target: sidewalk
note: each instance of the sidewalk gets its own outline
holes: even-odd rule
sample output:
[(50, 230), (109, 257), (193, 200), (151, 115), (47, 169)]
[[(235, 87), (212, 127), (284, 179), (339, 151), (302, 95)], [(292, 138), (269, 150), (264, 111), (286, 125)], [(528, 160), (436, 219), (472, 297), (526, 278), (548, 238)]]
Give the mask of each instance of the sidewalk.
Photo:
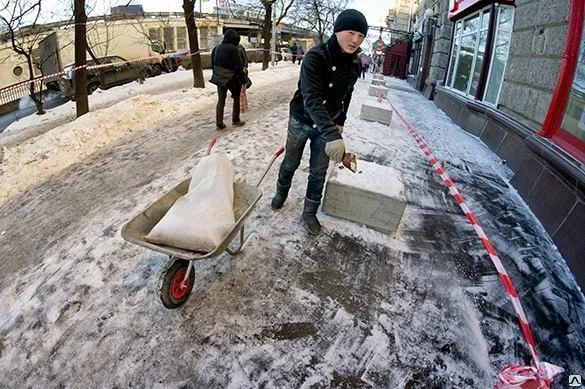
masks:
[[(462, 372), (464, 386), (487, 385), (496, 375), (494, 371), (508, 364), (531, 364), (529, 351), (523, 337), (511, 303), (492, 263), (475, 232), (461, 210), (395, 113), (390, 128), (355, 120), (370, 81), (371, 75), (356, 88), (352, 106), (353, 114), (346, 125), (349, 148), (353, 146), (360, 158), (401, 170), (407, 190), (408, 205), (398, 232), (381, 246), (356, 243), (349, 255), (356, 258), (355, 264), (367, 262), (367, 255), (360, 260), (364, 252), (373, 253), (380, 260), (386, 259), (388, 268), (369, 268), (371, 274), (387, 273), (387, 280), (369, 280), (362, 284), (388, 288), (379, 308), (391, 320), (396, 345), (388, 350), (399, 361), (404, 358), (438, 373), (434, 378), (420, 378), (424, 388), (441, 382), (441, 363), (457, 365), (461, 357), (465, 366), (456, 366), (459, 373), (469, 369), (479, 374), (472, 385), (465, 380), (475, 374)], [(421, 136), (445, 168), (491, 241), (517, 289), (534, 336), (540, 360), (556, 364), (566, 369), (566, 374), (558, 377), (554, 382), (567, 382), (568, 374), (585, 374), (585, 305), (583, 297), (560, 254), (536, 218), (508, 182), (511, 172), (486, 146), (457, 126), (433, 104), (403, 81), (385, 77), (390, 90), (388, 99)], [(332, 264), (331, 269), (345, 268), (348, 238), (339, 235), (338, 231), (352, 231), (351, 225), (325, 217), (326, 228), (336, 225), (327, 247), (342, 247), (338, 264)], [(356, 305), (374, 306), (365, 294)], [(426, 364), (429, 355), (434, 355), (434, 362)], [(410, 329), (403, 333), (393, 326)], [(341, 271), (350, 275), (354, 271)], [(392, 309), (384, 309), (387, 303)]]
[[(167, 256), (126, 242), (119, 236), (122, 225), (184, 178), (203, 153), (211, 135), (219, 136), (213, 152), (224, 152), (233, 161), (236, 180), (255, 184), (269, 158), (285, 140), (288, 104), (298, 82), (298, 66), (281, 66), (258, 74), (249, 95), (250, 107), (246, 126), (217, 133), (214, 127), (213, 89), (189, 92), (189, 100), (168, 106), (170, 111), (185, 106), (184, 114), (174, 123), (164, 114), (148, 116), (153, 123), (116, 140), (32, 186), (0, 208), (1, 254), (13, 263), (26, 255), (26, 265), (5, 276), (5, 287), (0, 289), (0, 357), (0, 387), (52, 386), (95, 387), (131, 387), (311, 388), (330, 387), (402, 388), (493, 388), (500, 369), (508, 365), (531, 365), (531, 358), (513, 309), (495, 269), (471, 225), (396, 114), (390, 126), (359, 120), (361, 104), (366, 99), (371, 76), (357, 82), (344, 132), (345, 146), (363, 160), (399, 169), (406, 188), (407, 208), (396, 233), (390, 235), (320, 213), (324, 233), (314, 238), (299, 223), (308, 173), (307, 149), (284, 208), (275, 213), (270, 207), (278, 167), (271, 168), (260, 188), (265, 192), (246, 222), (246, 233), (253, 234), (240, 254), (195, 262), (195, 283), (189, 300), (178, 310), (163, 309), (154, 289)], [(567, 372), (556, 378), (554, 387), (566, 387), (570, 373), (585, 375), (585, 299), (547, 234), (506, 179), (512, 174), (488, 148), (461, 129), (404, 81), (386, 78), (391, 103), (420, 134), (448, 172), (489, 237), (517, 289), (533, 333), (539, 359), (563, 367)], [(94, 120), (106, 117), (113, 123), (120, 119), (120, 107), (93, 113)], [(211, 102), (187, 112), (187, 104), (206, 99)], [(133, 114), (143, 117), (150, 111), (135, 104)]]

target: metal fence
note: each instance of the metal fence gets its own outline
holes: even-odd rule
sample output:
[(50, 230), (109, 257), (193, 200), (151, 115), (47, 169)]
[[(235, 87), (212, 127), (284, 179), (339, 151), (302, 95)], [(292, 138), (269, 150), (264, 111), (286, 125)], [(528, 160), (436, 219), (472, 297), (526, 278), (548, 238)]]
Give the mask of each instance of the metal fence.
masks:
[(38, 78), (31, 81), (27, 81), (8, 86), (0, 89), (0, 107), (3, 107), (7, 105), (14, 104), (18, 101), (24, 96), (29, 95), (30, 91), (30, 84), (33, 83), (34, 87), (35, 93), (37, 93), (42, 89), (43, 90), (47, 89), (44, 83), (45, 80), (41, 78)]

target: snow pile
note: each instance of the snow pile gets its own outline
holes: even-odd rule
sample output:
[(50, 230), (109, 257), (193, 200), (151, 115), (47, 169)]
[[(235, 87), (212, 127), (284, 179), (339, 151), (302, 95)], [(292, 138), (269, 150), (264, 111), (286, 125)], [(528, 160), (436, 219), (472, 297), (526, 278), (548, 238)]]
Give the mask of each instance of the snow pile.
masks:
[[(143, 85), (136, 83), (129, 84), (106, 91), (99, 91), (89, 97), (93, 111), (67, 124), (19, 143), (2, 147), (0, 175), (0, 204), (21, 193), (31, 186), (66, 168), (112, 143), (134, 132), (161, 126), (189, 115), (209, 111), (216, 102), (216, 90), (214, 85), (207, 82), (205, 89), (181, 89), (160, 94), (175, 87), (186, 87), (192, 83), (192, 72), (178, 72), (172, 80), (168, 77), (176, 74), (165, 75), (158, 78), (148, 79)], [(257, 88), (290, 76), (290, 68), (286, 66), (278, 67), (265, 72), (260, 72), (260, 64), (252, 64), (251, 75)], [(23, 120), (14, 123), (1, 134), (6, 144), (11, 135), (24, 131), (27, 126), (34, 126), (47, 118), (32, 115)], [(75, 103), (70, 102), (49, 112), (48, 122), (69, 121), (75, 109)], [(204, 79), (210, 78), (208, 69), (204, 74)], [(99, 109), (95, 107), (110, 107), (107, 109)], [(112, 106), (112, 101), (121, 101)], [(142, 89), (145, 94), (138, 94)]]

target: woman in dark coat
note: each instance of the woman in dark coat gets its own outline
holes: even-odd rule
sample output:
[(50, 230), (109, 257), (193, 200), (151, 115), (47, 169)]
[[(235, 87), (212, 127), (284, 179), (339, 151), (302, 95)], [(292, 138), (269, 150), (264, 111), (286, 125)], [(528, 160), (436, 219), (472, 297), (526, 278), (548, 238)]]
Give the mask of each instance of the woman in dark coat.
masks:
[(239, 34), (235, 31), (230, 29), (225, 32), (222, 43), (214, 48), (211, 55), (213, 73), (210, 82), (217, 85), (218, 95), (218, 102), (216, 108), (216, 122), (217, 130), (221, 130), (227, 127), (223, 121), (225, 103), (227, 96), (227, 91), (230, 90), (233, 100), (232, 123), (235, 126), (242, 126), (246, 123), (240, 119), (240, 90), (246, 79), (242, 60), (238, 46), (240, 39)]

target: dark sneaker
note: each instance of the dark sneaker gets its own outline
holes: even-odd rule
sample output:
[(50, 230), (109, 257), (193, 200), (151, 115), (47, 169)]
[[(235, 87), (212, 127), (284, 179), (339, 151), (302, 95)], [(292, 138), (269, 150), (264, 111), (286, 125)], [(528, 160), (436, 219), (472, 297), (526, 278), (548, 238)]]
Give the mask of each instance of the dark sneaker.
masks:
[(232, 121), (232, 125), (236, 127), (244, 126), (246, 123), (245, 121), (239, 120), (241, 121), (233, 122)]
[(226, 128), (226, 125), (224, 124), (220, 124), (222, 125), (217, 125), (217, 131), (220, 131)]

